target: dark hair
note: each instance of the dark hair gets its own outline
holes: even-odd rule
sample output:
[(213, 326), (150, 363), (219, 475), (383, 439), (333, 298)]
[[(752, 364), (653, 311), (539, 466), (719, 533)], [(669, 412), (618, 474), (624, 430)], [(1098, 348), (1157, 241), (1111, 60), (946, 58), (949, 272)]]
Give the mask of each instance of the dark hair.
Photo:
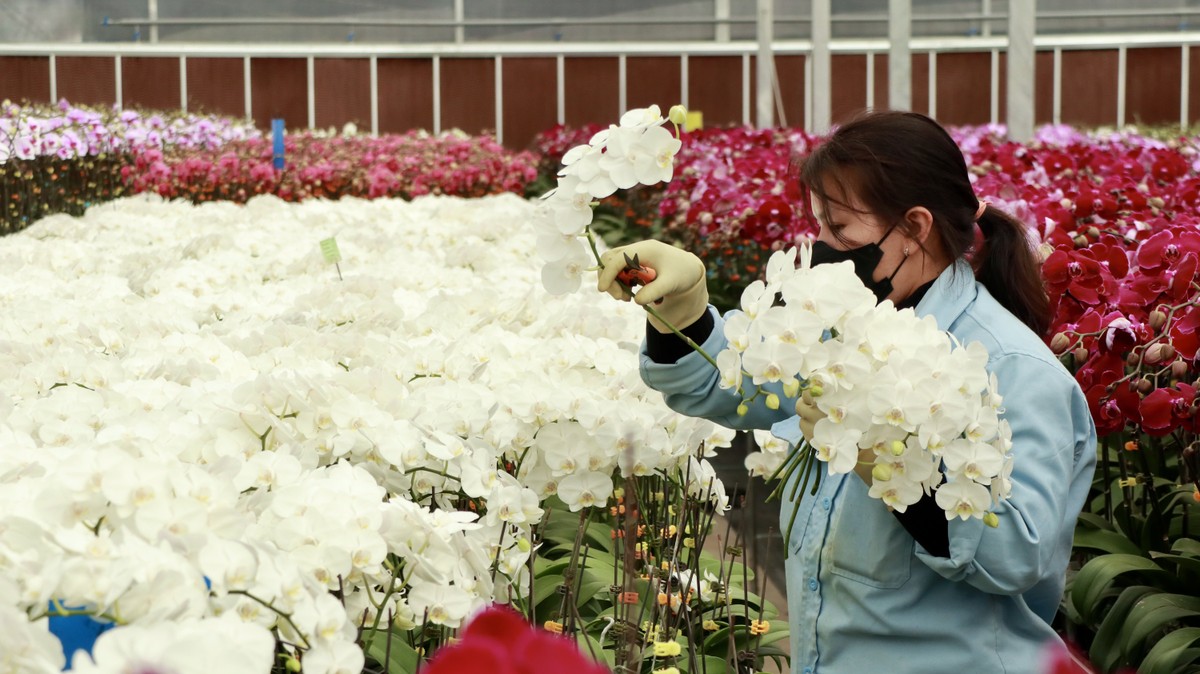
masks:
[[(917, 205), (928, 209), (933, 217), (933, 228), (951, 259), (967, 256), (976, 243), (975, 214), (980, 204), (971, 184), (964, 156), (949, 134), (936, 121), (917, 113), (893, 111), (866, 112), (836, 130), (828, 139), (799, 161), (799, 181), (826, 207), (831, 201), (829, 186), (833, 185), (841, 195), (855, 194), (869, 212), (898, 228), (907, 229), (906, 213)], [(1005, 308), (1040, 336), (1049, 328), (1048, 301), (1040, 271), (1040, 265), (1025, 225), (1001, 210), (989, 205), (978, 222), (983, 244), (969, 256), (977, 278)]]

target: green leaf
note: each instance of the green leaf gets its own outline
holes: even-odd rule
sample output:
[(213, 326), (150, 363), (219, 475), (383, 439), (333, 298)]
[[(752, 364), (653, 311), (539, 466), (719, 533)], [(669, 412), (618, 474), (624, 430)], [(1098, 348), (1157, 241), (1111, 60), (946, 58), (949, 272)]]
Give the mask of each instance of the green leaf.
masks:
[(1172, 565), (1176, 568), (1176, 575), (1182, 577), (1185, 573), (1200, 574), (1200, 558), (1189, 555), (1157, 554), (1153, 556), (1153, 560), (1165, 566)]
[(598, 578), (589, 571), (585, 570), (582, 582), (579, 586), (576, 601), (577, 606), (581, 607), (586, 603), (591, 600), (599, 598), (607, 600), (610, 604), (614, 597), (609, 591), (612, 584), (610, 579)]
[(1141, 530), (1140, 543), (1143, 549), (1148, 550), (1152, 550), (1159, 549), (1166, 537), (1165, 533), (1169, 527), (1170, 523), (1169, 518), (1161, 517), (1153, 511), (1146, 516)]
[(1086, 625), (1091, 625), (1102, 601), (1111, 586), (1117, 578), (1123, 575), (1133, 573), (1157, 579), (1165, 579), (1170, 576), (1154, 561), (1141, 556), (1122, 554), (1110, 554), (1093, 559), (1082, 567), (1073, 580), (1071, 591), (1071, 600)]
[(1171, 548), (1173, 552), (1190, 555), (1194, 555), (1200, 558), (1200, 540), (1193, 538), (1182, 538), (1175, 541)]
[(1078, 527), (1089, 527), (1093, 529), (1097, 529), (1107, 531), (1116, 531), (1111, 522), (1102, 516), (1092, 513), (1083, 512), (1079, 515), (1078, 522)]
[(1086, 529), (1081, 527), (1076, 529), (1074, 537), (1074, 547), (1078, 549), (1087, 549), (1096, 550), (1106, 553), (1116, 553), (1136, 555), (1142, 555), (1143, 551), (1135, 543), (1116, 531), (1097, 529)]
[[(540, 531), (541, 540), (556, 548), (565, 548), (568, 552), (573, 548), (575, 539), (579, 531), (579, 520), (572, 513), (570, 517), (561, 515), (543, 525)], [(596, 550), (603, 550), (611, 555), (613, 551), (611, 536), (612, 527), (602, 522), (591, 522), (584, 533), (583, 542)]]
[(1137, 674), (1173, 674), (1180, 665), (1189, 663), (1179, 661), (1190, 651), (1195, 644), (1200, 643), (1200, 628), (1194, 627), (1189, 627), (1174, 631), (1159, 640), (1147, 655), (1137, 670)]
[(547, 560), (539, 556), (535, 561), (535, 568), (534, 573), (535, 579), (561, 579), (565, 570), (570, 564), (569, 559), (565, 558), (553, 560)]
[(758, 619), (761, 605), (764, 619), (770, 620), (772, 616), (778, 615), (778, 611), (771, 603), (767, 602), (757, 595), (747, 592), (735, 592), (731, 588), (731, 593), (728, 607), (723, 603), (705, 609), (701, 614), (700, 619), (727, 620), (734, 620), (744, 624), (748, 620)]
[(729, 670), (727, 662), (721, 658), (705, 655), (700, 656), (694, 671), (689, 668), (688, 657), (679, 657), (675, 666), (682, 672), (688, 672), (691, 674), (726, 674)]
[(1174, 674), (1195, 674), (1197, 670), (1195, 666), (1200, 660), (1200, 647), (1186, 649), (1177, 659), (1177, 667)]
[(723, 654), (728, 652), (729, 639), (729, 627), (722, 627), (714, 632), (704, 639), (702, 650), (703, 653), (708, 654), (718, 652)]
[[(559, 576), (556, 581), (545, 579), (540, 582), (535, 582), (532, 604), (535, 608), (540, 607), (549, 597), (559, 597), (558, 586), (561, 585), (561, 576)], [(542, 618), (548, 617), (537, 611), (537, 617)]]
[(1122, 649), (1131, 661), (1147, 638), (1177, 620), (1200, 615), (1200, 597), (1163, 593), (1144, 597), (1134, 605), (1129, 614), (1124, 631), (1124, 643)]
[(416, 671), (419, 656), (400, 635), (394, 632), (391, 634), (390, 653), (388, 643), (388, 634), (386, 630), (377, 630), (365, 629), (362, 637), (367, 637), (374, 632), (370, 645), (365, 651), (366, 656), (385, 668), (387, 674), (411, 674)]
[(584, 631), (580, 630), (575, 635), (581, 652), (598, 660), (599, 662), (607, 664), (610, 669), (615, 664), (615, 652), (611, 650), (607, 650), (602, 647), (599, 641), (589, 635)]
[(1125, 620), (1133, 606), (1137, 601), (1149, 594), (1161, 592), (1158, 588), (1144, 585), (1135, 585), (1123, 590), (1100, 624), (1089, 651), (1089, 658), (1105, 672), (1113, 671), (1121, 662), (1124, 654), (1121, 645), (1124, 641), (1120, 636), (1125, 626)]
[(771, 631), (761, 637), (757, 643), (757, 645), (761, 647), (781, 641), (789, 637), (789, 631), (784, 628), (772, 628)]
[[(747, 626), (735, 626), (733, 630), (734, 651), (757, 650), (761, 658), (777, 654), (789, 658), (789, 654), (771, 645), (788, 638), (790, 632), (785, 628), (774, 628), (766, 634), (759, 637), (750, 634)], [(709, 655), (718, 654), (722, 656), (728, 655), (730, 640), (730, 627), (722, 627), (705, 638), (700, 651)]]
[(743, 584), (743, 573), (745, 573), (745, 582), (752, 582), (755, 578), (754, 570), (746, 567), (742, 564), (726, 560), (723, 566), (721, 560), (707, 555), (702, 555), (699, 564), (702, 573), (707, 570), (724, 582), (732, 567), (732, 575), (729, 579), (731, 583)]

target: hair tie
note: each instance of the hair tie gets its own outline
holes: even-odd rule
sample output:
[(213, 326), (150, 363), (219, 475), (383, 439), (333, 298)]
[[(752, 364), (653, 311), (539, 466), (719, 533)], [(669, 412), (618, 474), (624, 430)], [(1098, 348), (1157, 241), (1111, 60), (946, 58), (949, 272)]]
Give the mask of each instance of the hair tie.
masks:
[(990, 204), (987, 200), (979, 200), (978, 205), (973, 218), (973, 221), (978, 222), (983, 215)]

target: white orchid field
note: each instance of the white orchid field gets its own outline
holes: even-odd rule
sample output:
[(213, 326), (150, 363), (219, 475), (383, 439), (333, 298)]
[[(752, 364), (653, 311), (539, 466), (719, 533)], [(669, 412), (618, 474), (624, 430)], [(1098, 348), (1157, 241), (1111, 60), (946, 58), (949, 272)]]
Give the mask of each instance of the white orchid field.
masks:
[[(674, 414), (640, 381), (636, 360), (644, 323), (643, 310), (591, 293), (551, 296), (542, 287), (533, 219), (537, 205), (512, 195), (469, 200), (448, 197), (286, 203), (273, 197), (196, 206), (140, 195), (93, 207), (82, 217), (52, 216), (0, 241), (0, 501), (0, 672), (124, 672), (143, 665), (174, 672), (359, 672), (371, 661), (387, 663), (397, 634), (457, 629), (469, 615), (494, 601), (528, 609), (531, 562), (541, 543), (533, 528), (551, 518), (578, 529), (581, 513), (622, 501), (613, 476), (667, 474), (723, 510), (725, 493), (704, 456), (730, 443), (733, 431)], [(93, 650), (67, 661), (46, 617), (83, 614), (106, 628)], [(335, 236), (343, 258), (336, 269), (323, 258), (318, 241)], [(712, 599), (710, 573), (702, 589)]]

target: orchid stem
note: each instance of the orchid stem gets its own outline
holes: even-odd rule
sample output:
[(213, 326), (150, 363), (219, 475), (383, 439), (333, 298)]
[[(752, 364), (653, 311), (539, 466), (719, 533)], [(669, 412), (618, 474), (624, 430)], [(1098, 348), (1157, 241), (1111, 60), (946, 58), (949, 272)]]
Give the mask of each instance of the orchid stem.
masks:
[[(664, 318), (651, 305), (643, 305), (646, 312), (663, 324), (674, 334), (682, 340), (691, 348), (700, 355), (715, 369), (720, 370), (714, 358), (707, 353), (702, 347)], [(604, 270), (604, 265), (596, 248), (595, 237), (589, 225), (585, 230), (588, 243), (599, 268)], [(621, 281), (617, 281), (626, 292), (633, 296), (632, 289)]]

